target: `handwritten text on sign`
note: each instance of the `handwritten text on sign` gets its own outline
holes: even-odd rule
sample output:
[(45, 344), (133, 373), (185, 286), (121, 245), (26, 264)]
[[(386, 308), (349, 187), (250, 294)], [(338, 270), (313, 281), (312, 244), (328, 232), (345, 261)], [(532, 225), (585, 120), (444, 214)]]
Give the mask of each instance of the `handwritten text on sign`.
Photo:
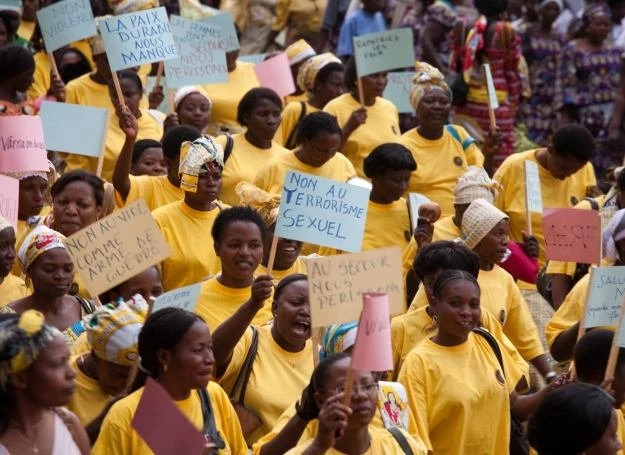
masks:
[(195, 284), (172, 290), (158, 297), (153, 305), (152, 312), (155, 312), (161, 309), (169, 307), (179, 308), (188, 311), (193, 312), (195, 309), (198, 297), (201, 289), (202, 283), (197, 283)]
[(388, 294), (364, 294), (363, 299), (363, 308), (359, 322), (355, 345), (352, 357), (351, 369), (362, 371), (388, 371), (393, 369), (393, 361), (391, 339), (389, 304)]
[(164, 7), (152, 9), (117, 16), (104, 20), (100, 26), (100, 30), (105, 46), (111, 69), (117, 71), (127, 68), (144, 64), (171, 59), (177, 57), (177, 50)]
[(546, 250), (546, 255), (549, 260), (554, 260), (574, 262), (599, 264), (600, 259), (601, 225), (601, 219), (598, 211), (566, 208), (564, 209), (545, 209), (542, 221)]
[(97, 295), (108, 290), (170, 256), (171, 250), (161, 233), (144, 200), (140, 199), (74, 234), (67, 239), (66, 245), (75, 267), (92, 295)]
[(219, 49), (223, 50), (227, 52), (239, 49), (240, 46), (232, 15), (230, 12), (219, 12), (221, 13), (199, 19), (199, 22), (206, 24), (215, 26), (221, 29), (222, 33), (218, 41)]
[(402, 28), (387, 31), (359, 36), (353, 38), (357, 72), (359, 77), (388, 70), (414, 66), (413, 33), (411, 28)]
[(586, 315), (584, 321), (584, 328), (589, 328), (615, 325), (617, 321), (621, 304), (625, 294), (625, 266), (620, 266), (616, 267), (599, 267), (591, 269), (591, 273), (586, 310)]
[(315, 259), (306, 260), (309, 280), (309, 293), (312, 323), (314, 327), (323, 327), (333, 323), (342, 323), (357, 320), (362, 308), (362, 294), (371, 292), (388, 294), (390, 303), (390, 315), (402, 314), (405, 310), (405, 304), (402, 279), (401, 258), (401, 251), (399, 247), (392, 247), (366, 251), (356, 254), (346, 254)]
[(526, 202), (528, 211), (542, 214), (543, 210), (542, 198), (538, 165), (536, 162), (527, 160), (524, 163), (525, 180)]
[(17, 230), (18, 212), (19, 190), (19, 180), (6, 176), (0, 175), (0, 214), (9, 221), (16, 231)]
[(51, 52), (71, 43), (89, 37), (96, 35), (97, 31), (91, 7), (90, 0), (64, 0), (41, 9), (37, 13), (37, 18), (44, 40), (47, 52)]
[(399, 113), (412, 113), (413, 109), (410, 103), (410, 93), (412, 86), (412, 80), (416, 74), (413, 70), (409, 72), (390, 72), (387, 76), (387, 84), (383, 94), (384, 98), (392, 102), (396, 107)]
[(44, 141), (44, 133), (41, 118), (38, 116), (22, 115), (23, 116), (6, 116), (0, 117), (0, 172), (29, 171), (35, 171), (48, 170), (48, 166), (47, 153)]
[(353, 252), (360, 251), (364, 229), (370, 191), (361, 187), (307, 174), (289, 171), (286, 175), (275, 233), (278, 237), (291, 239)]

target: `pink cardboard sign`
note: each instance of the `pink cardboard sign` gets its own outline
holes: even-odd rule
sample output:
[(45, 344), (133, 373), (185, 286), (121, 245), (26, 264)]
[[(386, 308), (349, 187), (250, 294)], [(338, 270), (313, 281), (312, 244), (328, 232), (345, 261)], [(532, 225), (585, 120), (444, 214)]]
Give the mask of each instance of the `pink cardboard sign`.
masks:
[(17, 232), (18, 211), (19, 193), (19, 180), (6, 176), (0, 175), (0, 215), (7, 219), (12, 225)]
[(388, 371), (393, 369), (391, 342), (389, 299), (387, 294), (367, 293), (363, 295), (363, 308), (359, 322), (355, 345), (352, 356), (351, 369), (362, 371)]
[(546, 208), (543, 215), (542, 223), (547, 259), (552, 260), (593, 264), (599, 264), (601, 257), (601, 219), (599, 211), (568, 208), (556, 209)]
[(283, 97), (292, 93), (295, 91), (294, 83), (290, 67), (286, 53), (283, 52), (273, 57), (255, 65), (255, 71), (261, 87), (273, 89), (277, 94)]
[(162, 386), (149, 377), (132, 421), (132, 426), (156, 455), (201, 454), (206, 443), (206, 438), (187, 418), (176, 406), (169, 395)]
[(48, 170), (47, 152), (45, 146), (43, 128), (41, 118), (37, 116), (21, 115), (23, 116), (6, 116), (0, 117), (0, 172), (35, 171)]

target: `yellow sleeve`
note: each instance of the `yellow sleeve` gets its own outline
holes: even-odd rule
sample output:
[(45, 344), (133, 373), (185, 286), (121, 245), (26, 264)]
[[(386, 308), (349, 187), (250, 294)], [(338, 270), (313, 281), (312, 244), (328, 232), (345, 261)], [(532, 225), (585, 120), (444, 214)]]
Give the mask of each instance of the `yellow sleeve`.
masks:
[[(259, 455), (263, 446), (271, 441), (279, 434), (289, 421), (295, 414), (295, 403), (293, 403), (284, 411), (278, 419), (270, 432), (263, 436), (253, 444), (252, 450), (254, 455)], [(316, 437), (318, 425), (317, 420), (312, 420), (307, 425), (296, 446), (302, 445)]]
[(103, 422), (99, 435), (95, 444), (91, 451), (91, 455), (124, 455), (132, 453), (132, 443), (130, 417), (126, 418), (125, 414), (127, 410), (125, 407), (118, 406), (121, 402), (117, 402), (109, 411)]
[(405, 282), (406, 275), (411, 268), (418, 251), (418, 246), (413, 236), (411, 236), (411, 239), (407, 246), (403, 249), (402, 254), (402, 266), (404, 281)]
[(290, 14), (289, 10), (290, 6), (290, 0), (278, 0), (275, 4), (275, 17), (271, 28), (273, 32), (274, 31), (280, 31), (285, 28), (288, 22)]
[(246, 442), (244, 438), (238, 417), (226, 393), (217, 383), (210, 382), (208, 386), (208, 390), (211, 402), (216, 413), (219, 417), (222, 435), (226, 441), (232, 454), (247, 454), (248, 450)]
[(35, 71), (33, 75), (33, 82), (27, 92), (32, 99), (36, 99), (47, 94), (50, 84), (50, 64), (47, 55), (41, 52), (34, 55), (35, 65)]
[(233, 350), (231, 359), (224, 373), (221, 378), (218, 378), (218, 382), (223, 389), (230, 393), (233, 387), (246, 356), (251, 346), (252, 336), (252, 329), (248, 328), (241, 339), (238, 342)]
[(413, 436), (423, 441), (429, 450), (432, 450), (432, 445), (429, 436), (428, 413), (429, 406), (428, 404), (429, 394), (424, 380), (426, 368), (421, 357), (412, 352), (406, 359), (400, 370), (398, 377), (398, 382), (404, 385), (406, 389), (410, 411), (416, 423), (416, 432)]
[(587, 274), (573, 287), (561, 305), (546, 326), (545, 331), (548, 347), (550, 348), (559, 335), (580, 321), (582, 314), (584, 310), (586, 294), (589, 284), (589, 274)]
[(130, 183), (130, 189), (126, 199), (124, 202), (119, 193), (115, 190), (115, 200), (118, 207), (122, 207), (141, 198), (145, 199), (149, 206), (153, 198), (153, 186), (149, 183), (150, 176), (137, 176), (129, 175)]
[(410, 312), (429, 305), (429, 303), (426, 295), (423, 286), (419, 286), (418, 290), (414, 297), (408, 310)]
[(267, 192), (272, 193), (272, 188), (276, 169), (277, 165), (270, 160), (262, 169), (258, 171), (252, 183), (259, 188)]
[(322, 246), (323, 247), (320, 247), (317, 253), (321, 256), (330, 256), (342, 254), (342, 252), (341, 251), (330, 247), (326, 247)]
[(484, 162), (484, 155), (476, 144), (472, 143), (465, 151), (465, 153), (468, 165), (483, 166)]
[(391, 332), (393, 364), (394, 368), (391, 380), (396, 381), (399, 373), (400, 367), (401, 353), (403, 348), (405, 333), (405, 327), (402, 319), (402, 315), (391, 318)]

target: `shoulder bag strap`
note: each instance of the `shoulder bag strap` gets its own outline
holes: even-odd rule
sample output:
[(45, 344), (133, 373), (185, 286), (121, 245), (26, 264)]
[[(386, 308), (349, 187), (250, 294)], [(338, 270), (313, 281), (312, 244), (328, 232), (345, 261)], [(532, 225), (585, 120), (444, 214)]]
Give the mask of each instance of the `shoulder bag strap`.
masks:
[(592, 210), (597, 211), (600, 209), (598, 202), (597, 203), (596, 199), (590, 197), (586, 197), (582, 200), (585, 200), (589, 202)]
[(398, 427), (392, 427), (388, 429), (388, 430), (394, 438), (402, 450), (406, 455), (413, 455), (413, 452), (408, 441), (404, 435)]
[(211, 442), (215, 444), (217, 449), (225, 449), (225, 443), (218, 431), (216, 427), (215, 419), (211, 401), (206, 388), (201, 389), (197, 389), (201, 401), (203, 420), (203, 434), (209, 438)]
[(248, 382), (252, 371), (253, 365), (258, 349), (258, 331), (256, 327), (250, 326), (252, 330), (252, 342), (238, 375), (230, 395), (230, 398), (242, 405), (244, 404), (244, 399)]
[(231, 134), (227, 132), (225, 132), (226, 138), (226, 144), (224, 150), (224, 165), (230, 156), (233, 150), (233, 139)]
[(487, 342), (490, 346), (496, 357), (505, 377), (505, 373), (502, 354), (498, 343), (494, 337), (487, 331), (480, 327), (478, 327), (473, 329), (473, 332), (483, 337)]
[(295, 143), (295, 137), (297, 129), (299, 123), (306, 114), (307, 112), (306, 104), (304, 101), (300, 101), (301, 110), (300, 115), (297, 122), (295, 126), (289, 135), (285, 143), (285, 147), (290, 150), (294, 148), (296, 144)]

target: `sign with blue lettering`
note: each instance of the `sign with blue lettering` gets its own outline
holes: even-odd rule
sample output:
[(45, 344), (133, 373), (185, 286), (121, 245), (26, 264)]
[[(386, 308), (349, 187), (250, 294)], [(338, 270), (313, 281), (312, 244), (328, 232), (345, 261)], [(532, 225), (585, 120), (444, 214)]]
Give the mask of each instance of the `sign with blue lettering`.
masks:
[(364, 231), (370, 190), (357, 186), (307, 174), (289, 171), (286, 175), (275, 232), (276, 236), (334, 248), (345, 251), (360, 252)]
[(116, 71), (149, 63), (177, 58), (177, 48), (169, 24), (166, 11), (164, 7), (152, 9), (112, 17), (102, 21), (100, 25), (100, 31), (105, 47), (111, 69)]
[(193, 312), (195, 309), (198, 297), (201, 289), (202, 283), (197, 283), (195, 284), (172, 290), (158, 297), (154, 302), (152, 309), (152, 313), (164, 308), (170, 307), (179, 308), (188, 311)]
[(96, 35), (97, 31), (91, 7), (90, 0), (64, 0), (41, 9), (37, 13), (37, 20), (41, 30), (47, 51), (50, 52), (54, 51), (73, 42)]
[(590, 328), (616, 325), (622, 301), (625, 296), (625, 266), (614, 266), (610, 267), (592, 267), (590, 273), (589, 284), (585, 318), (584, 319), (584, 328)]

